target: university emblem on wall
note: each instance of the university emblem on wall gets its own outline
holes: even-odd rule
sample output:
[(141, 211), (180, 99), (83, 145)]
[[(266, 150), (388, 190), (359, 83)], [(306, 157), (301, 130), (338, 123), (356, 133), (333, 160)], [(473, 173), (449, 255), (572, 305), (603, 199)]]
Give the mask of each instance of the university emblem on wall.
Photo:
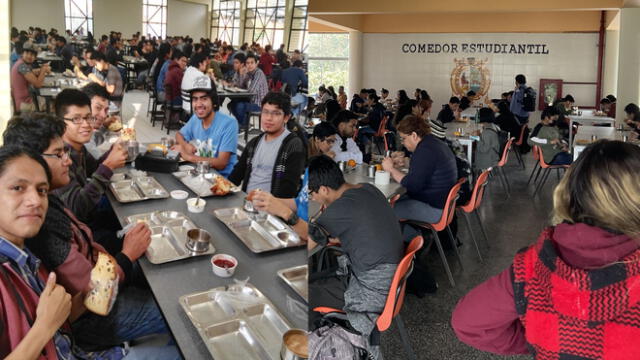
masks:
[(454, 58), (455, 68), (452, 70), (450, 80), (452, 91), (455, 96), (464, 96), (468, 91), (472, 90), (477, 94), (470, 100), (476, 100), (486, 96), (490, 87), (491, 82), (489, 69), (486, 66), (488, 59), (482, 60), (477, 60), (472, 57), (461, 59)]

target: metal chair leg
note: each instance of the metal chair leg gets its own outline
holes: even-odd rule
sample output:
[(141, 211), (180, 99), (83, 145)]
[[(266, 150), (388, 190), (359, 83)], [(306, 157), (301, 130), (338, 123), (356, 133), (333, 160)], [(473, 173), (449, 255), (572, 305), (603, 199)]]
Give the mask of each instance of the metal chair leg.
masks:
[(540, 181), (533, 195), (535, 196), (543, 187), (547, 180), (549, 176), (550, 172), (551, 169), (547, 168), (544, 173), (540, 180)]
[(463, 211), (463, 216), (467, 225), (470, 235), (474, 244), (479, 257), (480, 261), (483, 262), (483, 259), (477, 242), (473, 232), (469, 218), (467, 213)]
[(532, 178), (533, 180), (534, 173), (539, 169), (539, 165), (537, 162), (535, 167), (534, 165), (534, 168), (533, 168), (527, 183), (527, 187), (531, 182)]
[(510, 188), (510, 184), (508, 178), (504, 169), (504, 167), (500, 167), (500, 172), (507, 186), (507, 196), (510, 197), (510, 193), (511, 189)]
[(490, 244), (485, 228), (477, 210), (474, 210), (473, 212), (476, 216), (477, 220), (479, 224), (484, 237), (486, 241), (486, 244), (487, 248), (490, 248)]
[(432, 232), (434, 236), (434, 240), (435, 242), (446, 272), (450, 283), (452, 287), (455, 287), (455, 282), (445, 254), (441, 243), (436, 231), (432, 229)]
[(446, 227), (450, 240), (452, 246), (456, 255), (456, 256), (462, 270), (463, 269), (464, 271), (463, 265), (461, 259), (460, 253), (459, 253), (456, 241), (456, 239), (453, 235), (452, 231), (451, 231), (449, 226), (447, 225)]
[(402, 341), (404, 349), (408, 358), (408, 359), (415, 360), (417, 359), (412, 347), (410, 343), (409, 337), (400, 314), (395, 316), (394, 321), (395, 321)]

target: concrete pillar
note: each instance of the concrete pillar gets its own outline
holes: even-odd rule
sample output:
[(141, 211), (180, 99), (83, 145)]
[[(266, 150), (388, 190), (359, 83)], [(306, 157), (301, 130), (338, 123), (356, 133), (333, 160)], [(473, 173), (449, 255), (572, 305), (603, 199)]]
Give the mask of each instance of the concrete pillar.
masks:
[(348, 67), (349, 71), (349, 82), (346, 90), (349, 97), (353, 94), (359, 92), (359, 90), (362, 86), (362, 70), (363, 66), (362, 55), (362, 32), (358, 31), (349, 31), (349, 63)]
[(620, 22), (619, 45), (617, 77), (617, 96), (616, 119), (620, 122), (625, 116), (623, 109), (629, 103), (640, 104), (640, 48), (638, 45), (640, 41), (640, 8), (622, 8), (620, 11)]

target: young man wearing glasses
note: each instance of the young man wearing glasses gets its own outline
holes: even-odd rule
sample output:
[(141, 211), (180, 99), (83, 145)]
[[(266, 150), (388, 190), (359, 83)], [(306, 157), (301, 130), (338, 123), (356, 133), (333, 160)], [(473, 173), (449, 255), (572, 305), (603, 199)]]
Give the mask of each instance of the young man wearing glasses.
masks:
[(291, 116), (291, 99), (288, 94), (277, 92), (270, 92), (262, 99), (261, 120), (263, 133), (251, 140), (247, 145), (228, 179), (237, 184), (242, 183), (242, 190), (248, 192), (257, 189), (269, 192), (277, 198), (295, 198), (298, 194), (301, 184), (301, 176), (305, 170), (306, 151), (303, 141), (295, 134), (286, 129), (286, 124)]
[(228, 177), (237, 161), (238, 123), (232, 118), (216, 110), (218, 105), (217, 92), (209, 77), (203, 74), (193, 81), (193, 87), (190, 91), (193, 113), (190, 119), (180, 130), (176, 135), (177, 148), (180, 152), (182, 159), (191, 162), (207, 161), (211, 167), (215, 169), (224, 177)]
[(65, 121), (66, 127), (63, 137), (64, 142), (69, 148), (72, 163), (69, 170), (71, 180), (69, 184), (55, 191), (65, 204), (80, 219), (90, 224), (96, 217), (97, 207), (108, 185), (114, 170), (124, 166), (128, 155), (126, 149), (118, 144), (114, 145), (109, 152), (105, 153), (101, 158), (95, 159), (87, 150), (84, 145), (91, 140), (93, 132), (93, 123), (95, 119), (91, 112), (91, 102), (88, 96), (79, 90), (71, 89), (66, 89), (58, 94), (55, 101), (56, 115)]

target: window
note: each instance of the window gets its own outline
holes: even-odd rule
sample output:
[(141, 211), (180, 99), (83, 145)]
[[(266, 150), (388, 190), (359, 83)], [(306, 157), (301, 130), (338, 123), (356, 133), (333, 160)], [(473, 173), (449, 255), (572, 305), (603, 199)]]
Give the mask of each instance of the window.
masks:
[(240, 1), (234, 0), (214, 0), (212, 4), (211, 21), (211, 39), (218, 39), (229, 44), (235, 45), (239, 45), (240, 41)]
[(76, 34), (76, 32), (81, 35), (87, 35), (88, 32), (93, 32), (93, 23), (92, 0), (65, 0), (65, 30), (71, 30), (72, 34)]
[(309, 33), (309, 48), (308, 52), (309, 56), (309, 93), (315, 93), (320, 85), (333, 86), (337, 90), (339, 86), (344, 86), (349, 92), (348, 75), (349, 38), (348, 34), (336, 33)]
[(289, 37), (288, 47), (288, 51), (292, 51), (297, 49), (303, 51), (306, 45), (305, 40), (305, 36), (307, 32), (307, 10), (308, 0), (294, 0), (293, 14), (292, 19)]
[(245, 16), (245, 31), (244, 42), (251, 43), (253, 40), (263, 46), (270, 45), (277, 49), (280, 44), (284, 43), (285, 5), (285, 0), (248, 0)]
[(160, 38), (166, 38), (167, 10), (167, 0), (143, 0), (143, 33), (149, 38), (157, 37)]

